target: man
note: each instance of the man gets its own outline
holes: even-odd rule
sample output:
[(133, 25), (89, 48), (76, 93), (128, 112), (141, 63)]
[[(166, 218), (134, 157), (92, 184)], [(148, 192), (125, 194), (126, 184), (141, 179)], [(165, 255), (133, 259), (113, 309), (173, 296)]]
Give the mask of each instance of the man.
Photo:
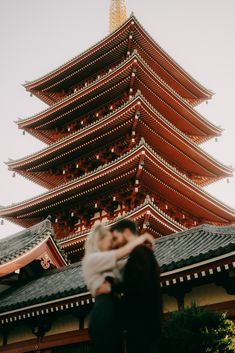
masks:
[[(126, 343), (127, 353), (153, 353), (157, 352), (157, 342), (159, 338), (161, 329), (162, 303), (160, 285), (160, 279), (159, 268), (154, 256), (152, 249), (146, 244), (137, 247), (133, 250), (128, 259), (124, 269), (123, 280), (123, 307), (124, 327), (126, 331)], [(111, 229), (113, 236), (113, 247), (116, 248), (120, 247), (131, 241), (134, 237), (138, 236), (138, 232), (136, 224), (130, 220), (124, 219), (113, 225)]]

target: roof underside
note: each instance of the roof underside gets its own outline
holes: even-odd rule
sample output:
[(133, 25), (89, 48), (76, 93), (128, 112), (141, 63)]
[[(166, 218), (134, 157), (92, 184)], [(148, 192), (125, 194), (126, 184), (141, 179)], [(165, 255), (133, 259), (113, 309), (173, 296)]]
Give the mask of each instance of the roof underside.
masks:
[(149, 186), (153, 192), (173, 201), (191, 213), (208, 221), (221, 222), (231, 222), (235, 220), (235, 211), (219, 201), (200, 188), (188, 178), (170, 165), (152, 150), (142, 139), (139, 145), (123, 156), (118, 158), (114, 161), (105, 165), (86, 175), (71, 181), (56, 188), (37, 197), (9, 207), (4, 208), (0, 210), (0, 216), (11, 219), (16, 222), (24, 219), (37, 217), (44, 212), (49, 213), (49, 210), (67, 203), (71, 205), (71, 200), (75, 198), (79, 202), (85, 198), (87, 200), (94, 198), (95, 193), (99, 195), (101, 190), (108, 193), (114, 187), (120, 187), (122, 183), (134, 177), (138, 171), (141, 155), (145, 154), (145, 164), (143, 169), (141, 178), (144, 185)]
[[(140, 229), (144, 229), (152, 234), (156, 238), (181, 231), (187, 229), (183, 225), (172, 219), (172, 217), (155, 205), (153, 201), (152, 202), (148, 195), (145, 199), (144, 203), (125, 214), (125, 216), (119, 216), (111, 221), (105, 223), (105, 226), (111, 227), (115, 222), (124, 219), (130, 219), (134, 220)], [(84, 250), (84, 242), (90, 230), (90, 229), (66, 237), (58, 241), (62, 249), (64, 249), (68, 255), (71, 249), (74, 253), (74, 249), (78, 250), (76, 251)]]
[(179, 166), (183, 170), (207, 178), (206, 183), (212, 182), (222, 177), (229, 177), (234, 174), (231, 168), (223, 165), (206, 153), (195, 143), (149, 105), (147, 101), (140, 95), (138, 96), (107, 116), (93, 123), (62, 139), (38, 152), (17, 161), (12, 161), (7, 163), (10, 170), (19, 171), (23, 175), (47, 188), (51, 188), (63, 183), (64, 181), (63, 175), (59, 176), (51, 175), (47, 170), (64, 163), (87, 156), (91, 156), (94, 149), (94, 143), (96, 150), (99, 143), (103, 146), (111, 140), (114, 141), (120, 136), (124, 136), (127, 132), (131, 132), (137, 110), (140, 114), (139, 119), (136, 129), (137, 136), (143, 137), (146, 141), (154, 150), (158, 150), (167, 159)]
[(192, 135), (201, 136), (205, 139), (211, 136), (219, 136), (222, 130), (207, 120), (201, 115), (189, 104), (184, 100), (158, 77), (154, 73), (144, 62), (139, 55), (134, 54), (111, 72), (100, 78), (77, 93), (71, 95), (40, 113), (29, 118), (18, 121), (19, 128), (29, 129), (30, 133), (34, 134), (37, 132), (31, 129), (47, 129), (56, 124), (61, 124), (62, 120), (67, 121), (68, 116), (74, 115), (79, 116), (79, 110), (83, 111), (88, 102), (91, 110), (92, 101), (97, 101), (98, 97), (104, 96), (105, 91), (109, 92), (109, 98), (110, 100), (113, 92), (117, 96), (121, 87), (125, 89), (130, 86), (132, 78), (132, 70), (136, 70), (136, 77), (134, 83), (134, 91), (141, 90), (146, 99), (163, 115), (182, 131)]

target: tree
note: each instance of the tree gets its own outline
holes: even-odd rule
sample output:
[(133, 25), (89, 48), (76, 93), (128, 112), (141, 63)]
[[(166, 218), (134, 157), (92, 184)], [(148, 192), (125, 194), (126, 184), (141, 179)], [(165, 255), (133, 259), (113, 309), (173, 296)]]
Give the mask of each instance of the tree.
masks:
[(226, 314), (221, 314), (205, 309), (199, 309), (196, 305), (192, 305), (190, 308), (183, 309), (178, 312), (174, 312), (166, 323), (163, 329), (163, 333), (161, 343), (161, 352), (164, 353), (235, 353), (235, 348), (233, 340), (235, 336), (235, 327), (234, 323), (226, 318)]

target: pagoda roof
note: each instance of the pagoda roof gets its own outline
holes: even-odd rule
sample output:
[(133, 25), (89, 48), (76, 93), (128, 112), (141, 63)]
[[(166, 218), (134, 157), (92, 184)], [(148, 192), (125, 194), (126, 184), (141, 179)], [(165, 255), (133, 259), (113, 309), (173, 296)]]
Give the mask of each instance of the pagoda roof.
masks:
[(207, 176), (206, 183), (213, 182), (219, 178), (233, 176), (233, 169), (224, 165), (216, 160), (202, 149), (185, 134), (175, 127), (170, 121), (165, 118), (148, 103), (140, 93), (115, 111), (83, 128), (57, 141), (37, 152), (23, 158), (13, 161), (7, 162), (9, 169), (17, 171), (23, 175), (45, 187), (51, 188), (63, 183), (63, 175), (59, 176), (50, 176), (42, 172), (53, 165), (57, 165), (66, 159), (77, 158), (89, 152), (96, 143), (103, 144), (131, 128), (136, 112), (139, 111), (141, 115), (137, 127), (137, 131), (148, 143), (152, 148), (162, 152), (165, 156), (169, 155), (172, 162), (178, 164), (181, 168), (199, 175)]
[[(154, 252), (161, 269), (161, 281), (163, 286), (168, 284), (166, 279), (169, 273), (173, 273), (172, 284), (199, 278), (199, 274), (202, 276), (209, 276), (214, 273), (228, 270), (233, 266), (235, 254), (235, 226), (233, 225), (226, 227), (217, 227), (209, 225), (201, 225), (201, 226), (173, 235), (166, 236), (156, 240), (156, 246)], [(50, 304), (55, 305), (62, 301), (81, 297), (88, 294), (82, 274), (81, 263), (79, 262), (66, 266), (61, 269), (52, 270), (44, 274), (39, 278), (35, 279), (19, 288), (13, 289), (0, 295), (0, 318), (9, 315), (17, 315), (17, 311), (28, 310), (38, 310), (45, 305)], [(218, 264), (220, 260), (224, 261), (219, 267)], [(194, 272), (192, 276), (191, 272), (192, 267)]]
[(141, 25), (135, 17), (131, 16), (124, 24), (115, 31), (87, 50), (61, 66), (45, 75), (31, 82), (28, 82), (24, 85), (28, 91), (40, 92), (41, 93), (37, 96), (47, 102), (47, 91), (50, 89), (55, 88), (62, 84), (72, 77), (88, 67), (90, 71), (91, 64), (94, 65), (100, 60), (104, 60), (105, 54), (109, 53), (113, 61), (117, 56), (121, 56), (119, 52), (115, 53), (114, 49), (119, 46), (125, 41), (127, 51), (131, 34), (133, 37), (133, 45), (138, 44), (158, 66), (158, 70), (162, 72), (160, 74), (180, 91), (184, 88), (188, 95), (205, 99), (211, 98), (213, 93), (204, 87), (191, 76), (170, 57), (152, 38)]
[(235, 219), (235, 211), (203, 190), (187, 177), (169, 164), (163, 158), (158, 155), (141, 139), (140, 143), (129, 152), (109, 163), (99, 167), (93, 171), (51, 190), (31, 199), (0, 209), (0, 216), (8, 219), (23, 226), (27, 225), (36, 217), (52, 208), (57, 208), (63, 204), (70, 203), (76, 198), (76, 200), (82, 199), (84, 204), (84, 198), (94, 198), (95, 193), (99, 194), (102, 188), (102, 192), (111, 192), (116, 187), (136, 176), (137, 172), (140, 167), (140, 160), (144, 155), (145, 164), (143, 170), (142, 180), (144, 185), (151, 185), (152, 191), (163, 196), (167, 199), (173, 200), (173, 203), (187, 210), (196, 216), (206, 219), (211, 222), (233, 222)]
[(136, 86), (142, 90), (145, 97), (161, 112), (167, 115), (168, 119), (172, 121), (180, 130), (185, 131), (192, 135), (202, 136), (202, 138), (207, 139), (212, 136), (216, 136), (221, 134), (221, 128), (216, 126), (206, 119), (189, 104), (186, 100), (182, 98), (153, 71), (143, 60), (138, 53), (134, 53), (128, 58), (114, 69), (92, 83), (75, 93), (35, 115), (17, 122), (19, 127), (25, 129), (30, 129), (29, 132), (36, 135), (35, 129), (45, 129), (61, 120), (68, 119), (67, 115), (72, 113), (80, 107), (89, 104), (92, 100), (97, 99), (99, 95), (104, 95), (105, 90), (113, 90), (115, 86), (125, 85), (130, 84), (133, 72), (131, 71), (136, 70)]
[(67, 260), (59, 246), (54, 238), (54, 231), (48, 218), (38, 224), (12, 235), (5, 237), (0, 240), (0, 277), (5, 276), (25, 266), (37, 258), (45, 254), (47, 254), (48, 259), (57, 267), (61, 267), (67, 264)]

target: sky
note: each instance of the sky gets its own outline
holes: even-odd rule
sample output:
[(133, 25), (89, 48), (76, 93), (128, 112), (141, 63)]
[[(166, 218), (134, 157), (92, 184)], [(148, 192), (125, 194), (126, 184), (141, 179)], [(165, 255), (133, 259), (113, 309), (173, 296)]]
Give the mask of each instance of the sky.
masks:
[[(14, 179), (4, 163), (10, 159), (18, 159), (42, 149), (45, 145), (29, 134), (23, 135), (14, 122), (21, 118), (26, 118), (44, 109), (47, 106), (35, 97), (31, 97), (21, 85), (26, 81), (31, 81), (58, 67), (94, 44), (109, 33), (109, 8), (111, 0), (0, 0), (0, 95), (1, 99), (0, 110), (0, 205), (6, 206), (40, 194), (45, 189), (18, 175)], [(216, 93), (208, 104), (202, 103), (197, 109), (209, 120), (225, 129), (217, 142), (213, 139), (201, 146), (204, 150), (223, 163), (235, 167), (235, 118), (234, 113), (235, 91), (234, 87), (235, 79), (235, 0), (223, 0), (126, 0), (128, 15), (132, 12), (151, 35), (181, 66), (203, 85)], [(206, 188), (212, 195), (235, 209), (235, 178), (231, 178), (228, 183), (226, 178)], [(0, 237), (14, 233), (22, 228), (5, 221), (0, 227)]]

